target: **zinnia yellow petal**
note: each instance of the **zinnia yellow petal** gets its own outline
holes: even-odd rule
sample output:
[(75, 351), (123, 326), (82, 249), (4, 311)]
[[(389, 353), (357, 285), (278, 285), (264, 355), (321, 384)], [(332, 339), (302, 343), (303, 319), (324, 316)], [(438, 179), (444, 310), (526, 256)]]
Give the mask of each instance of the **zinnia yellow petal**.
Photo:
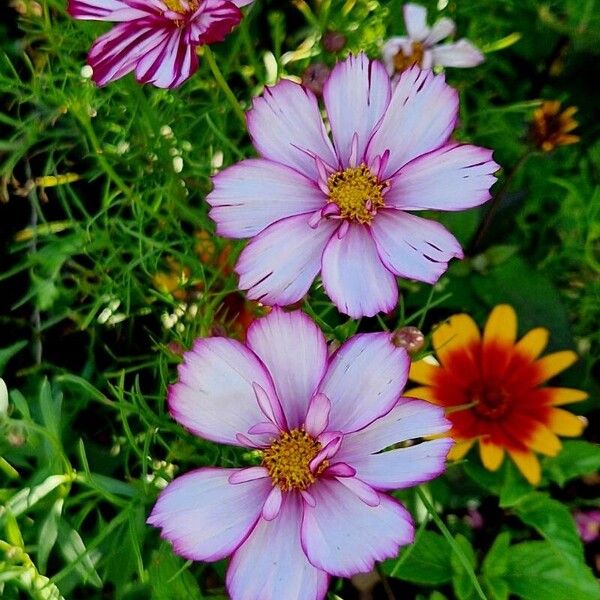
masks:
[(421, 387), (417, 387), (407, 391), (403, 395), (404, 397), (415, 398), (421, 399), (429, 402), (434, 404), (438, 404), (439, 402), (436, 397), (434, 388), (425, 386)]
[(535, 363), (541, 371), (538, 383), (541, 383), (548, 380), (569, 367), (578, 360), (575, 352), (568, 350), (557, 352), (547, 355), (540, 359)]
[(539, 357), (546, 347), (549, 337), (549, 333), (547, 329), (539, 327), (530, 331), (515, 345), (515, 349), (522, 355), (532, 360), (534, 360)]
[(409, 374), (409, 378), (417, 383), (426, 384), (430, 384), (434, 382), (438, 367), (423, 359), (422, 360), (412, 363)]
[(469, 451), (475, 443), (475, 439), (464, 441), (458, 441), (453, 445), (448, 454), (448, 460), (461, 460)]
[(527, 480), (533, 485), (539, 484), (541, 477), (541, 469), (540, 464), (536, 456), (532, 452), (522, 451), (508, 450), (510, 456), (519, 470)]
[(496, 471), (500, 466), (504, 457), (504, 450), (502, 447), (492, 443), (481, 440), (479, 444), (479, 451), (481, 460), (485, 468), (491, 471)]
[(479, 342), (481, 338), (478, 326), (469, 315), (463, 313), (451, 316), (447, 321), (442, 323), (433, 331), (432, 342), (437, 356), (443, 365), (446, 357), (456, 348), (463, 348), (473, 343)]
[(555, 456), (558, 454), (562, 447), (559, 439), (556, 434), (547, 427), (540, 423), (534, 432), (532, 438), (526, 441), (528, 447), (535, 451), (548, 456)]
[(549, 426), (555, 433), (562, 436), (575, 437), (581, 435), (582, 432), (586, 425), (586, 420), (565, 410), (557, 408), (552, 408), (550, 415), (550, 421)]
[(484, 345), (488, 343), (499, 342), (505, 345), (510, 345), (514, 344), (517, 334), (517, 319), (515, 311), (510, 305), (504, 304), (495, 307), (490, 314), (486, 323), (483, 337)]
[(550, 394), (551, 398), (550, 404), (557, 406), (582, 401), (588, 398), (588, 394), (585, 392), (577, 389), (556, 387), (544, 387), (544, 391)]

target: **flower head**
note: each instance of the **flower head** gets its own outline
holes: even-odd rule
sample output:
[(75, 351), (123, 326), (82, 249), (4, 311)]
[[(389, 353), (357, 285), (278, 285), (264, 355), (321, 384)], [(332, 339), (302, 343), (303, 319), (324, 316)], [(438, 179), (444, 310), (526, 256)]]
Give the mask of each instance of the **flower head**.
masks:
[(509, 305), (497, 305), (489, 315), (482, 337), (474, 321), (466, 314), (455, 315), (435, 329), (432, 336), (434, 349), (441, 365), (437, 366), (426, 359), (413, 363), (409, 378), (425, 386), (408, 390), (408, 395), (424, 399), (447, 409), (447, 415), (452, 424), (451, 436), (457, 441), (450, 458), (461, 459), (478, 440), (481, 461), (486, 469), (495, 470), (500, 467), (506, 451), (528, 481), (536, 485), (540, 480), (540, 465), (534, 451), (553, 457), (562, 448), (558, 436), (579, 436), (585, 421), (558, 406), (586, 399), (587, 394), (576, 389), (542, 386), (545, 382), (574, 363), (577, 357), (573, 351), (560, 351), (539, 358), (546, 346), (549, 334), (544, 328), (533, 329), (517, 342), (517, 323), (515, 311)]
[(484, 62), (484, 56), (472, 43), (465, 39), (450, 44), (437, 44), (442, 40), (453, 34), (456, 28), (454, 21), (446, 17), (439, 19), (430, 29), (427, 25), (427, 11), (425, 7), (411, 3), (406, 3), (403, 8), (407, 36), (401, 37), (393, 37), (387, 40), (383, 47), (382, 55), (390, 76), (415, 66), (427, 69), (438, 66), (443, 67), (474, 67)]
[(449, 427), (442, 410), (425, 402), (401, 397), (410, 364), (405, 350), (394, 346), (388, 333), (361, 334), (352, 338), (330, 356), (322, 332), (301, 312), (286, 313), (279, 308), (250, 326), (246, 345), (226, 338), (201, 338), (179, 368), (179, 381), (170, 388), (169, 405), (172, 416), (195, 434), (215, 442), (251, 448), (261, 453), (260, 465), (239, 469), (202, 468), (175, 479), (160, 495), (148, 522), (162, 529), (162, 536), (172, 542), (176, 552), (191, 560), (215, 561), (232, 554), (226, 583), (233, 600), (276, 600), (294, 598), (321, 600), (326, 593), (329, 575), (346, 576), (372, 569), (374, 562), (397, 554), (399, 546), (412, 542), (414, 531), (411, 517), (401, 504), (384, 492), (425, 482), (441, 473), (452, 441), (443, 437), (381, 452), (408, 439), (442, 434)]
[(441, 224), (407, 213), (427, 209), (457, 211), (486, 203), (497, 167), (489, 150), (449, 140), (457, 119), (458, 95), (441, 76), (415, 68), (404, 72), (394, 90), (383, 65), (360, 54), (337, 64), (324, 87), (323, 96), (333, 140), (328, 137), (315, 95), (304, 87), (284, 79), (257, 99), (247, 117), (249, 131), (261, 158), (244, 160), (213, 177), (214, 189), (207, 198), (219, 234), (233, 238), (253, 238), (241, 254), (236, 266), (240, 288), (248, 291), (248, 296), (268, 305), (287, 305), (301, 300), (320, 271), (324, 288), (339, 310), (355, 318), (394, 309), (398, 297), (397, 276), (434, 283), (445, 272), (449, 259), (462, 256), (461, 246)]
[(69, 0), (69, 12), (75, 19), (108, 21), (118, 23), (113, 29), (96, 40), (88, 55), (88, 61), (93, 70), (93, 79), (100, 87), (133, 71), (140, 83), (150, 83), (161, 88), (174, 88), (186, 81), (198, 68), (196, 48), (200, 45), (221, 41), (242, 19), (240, 8), (253, 0)]
[(535, 146), (539, 149), (545, 152), (549, 152), (553, 150), (558, 146), (575, 144), (580, 140), (579, 136), (569, 133), (578, 127), (578, 122), (572, 117), (577, 111), (576, 107), (572, 106), (561, 112), (561, 103), (558, 101), (545, 101), (534, 112), (531, 128), (531, 133)]
[(587, 544), (594, 542), (600, 538), (600, 510), (592, 510), (588, 511), (579, 511), (575, 512), (574, 517), (578, 532), (583, 542)]

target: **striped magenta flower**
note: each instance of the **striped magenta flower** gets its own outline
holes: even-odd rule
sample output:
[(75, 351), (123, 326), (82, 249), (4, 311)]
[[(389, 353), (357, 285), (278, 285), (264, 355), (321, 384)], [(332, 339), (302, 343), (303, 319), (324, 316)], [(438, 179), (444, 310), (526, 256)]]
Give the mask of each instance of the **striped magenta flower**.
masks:
[[(232, 554), (227, 576), (227, 586), (232, 600), (320, 600), (325, 596), (330, 575), (347, 576), (372, 569), (375, 562), (396, 555), (400, 546), (413, 541), (414, 529), (410, 513), (386, 491), (409, 487), (432, 479), (443, 471), (452, 440), (438, 436), (450, 427), (441, 409), (428, 403), (402, 397), (410, 362), (406, 351), (393, 345), (389, 333), (369, 333), (354, 336), (330, 356), (323, 333), (300, 311), (288, 313), (278, 309), (249, 326), (246, 345), (227, 338), (200, 338), (179, 367), (179, 380), (169, 391), (169, 408), (174, 418), (196, 435), (215, 442), (249, 448), (260, 453), (260, 464), (243, 468), (200, 468), (175, 479), (161, 494), (147, 522), (162, 529), (162, 537), (172, 542), (175, 552), (190, 560), (216, 561)], [(401, 448), (395, 444), (428, 435), (438, 438)]]
[(76, 19), (110, 21), (118, 24), (95, 41), (88, 55), (88, 62), (93, 70), (93, 79), (100, 87), (134, 71), (139, 83), (150, 83), (161, 88), (175, 88), (187, 80), (198, 68), (197, 46), (222, 41), (240, 21), (242, 17), (240, 7), (250, 4), (252, 0), (69, 0), (68, 12)]
[(459, 243), (441, 224), (409, 213), (426, 209), (456, 211), (486, 203), (497, 167), (490, 150), (450, 140), (458, 116), (458, 95), (440, 75), (414, 68), (403, 73), (394, 88), (382, 63), (369, 61), (363, 53), (337, 64), (325, 85), (323, 96), (333, 140), (329, 138), (315, 95), (300, 85), (284, 79), (257, 99), (247, 116), (249, 131), (260, 158), (244, 160), (213, 177), (214, 189), (207, 198), (219, 234), (231, 238), (252, 238), (236, 264), (240, 288), (248, 291), (248, 297), (269, 305), (288, 305), (302, 299), (319, 273), (325, 290), (339, 310), (355, 318), (393, 309), (399, 297), (396, 276), (433, 283), (446, 271), (449, 259), (463, 256)]

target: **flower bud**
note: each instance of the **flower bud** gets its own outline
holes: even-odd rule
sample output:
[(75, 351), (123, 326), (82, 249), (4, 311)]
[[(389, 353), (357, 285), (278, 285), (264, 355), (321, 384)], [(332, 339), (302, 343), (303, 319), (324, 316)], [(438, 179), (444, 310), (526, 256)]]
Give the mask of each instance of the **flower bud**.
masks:
[(392, 335), (392, 343), (396, 346), (405, 348), (411, 355), (419, 351), (423, 348), (425, 341), (424, 334), (417, 328), (413, 326), (406, 326), (395, 331)]

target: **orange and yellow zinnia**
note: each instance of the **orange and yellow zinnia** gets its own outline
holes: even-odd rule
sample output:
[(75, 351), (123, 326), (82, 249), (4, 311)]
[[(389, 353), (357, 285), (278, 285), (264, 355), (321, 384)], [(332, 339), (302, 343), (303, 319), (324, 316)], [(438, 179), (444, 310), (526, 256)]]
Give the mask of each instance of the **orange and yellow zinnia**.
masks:
[(545, 382), (573, 364), (578, 356), (568, 349), (540, 357), (548, 342), (549, 332), (543, 328), (534, 328), (517, 341), (517, 316), (512, 306), (503, 304), (495, 307), (489, 316), (482, 335), (474, 320), (467, 314), (455, 314), (433, 331), (432, 342), (439, 365), (427, 358), (412, 364), (410, 378), (423, 386), (407, 391), (406, 395), (426, 400), (446, 408), (447, 416), (452, 423), (451, 435), (456, 441), (449, 458), (460, 459), (478, 442), (480, 458), (485, 468), (493, 471), (499, 469), (506, 452), (527, 480), (534, 485), (540, 482), (541, 468), (535, 452), (554, 457), (561, 449), (559, 436), (579, 436), (585, 425), (585, 420), (559, 407), (571, 403), (583, 400), (588, 396), (585, 392), (569, 388), (544, 386)]

